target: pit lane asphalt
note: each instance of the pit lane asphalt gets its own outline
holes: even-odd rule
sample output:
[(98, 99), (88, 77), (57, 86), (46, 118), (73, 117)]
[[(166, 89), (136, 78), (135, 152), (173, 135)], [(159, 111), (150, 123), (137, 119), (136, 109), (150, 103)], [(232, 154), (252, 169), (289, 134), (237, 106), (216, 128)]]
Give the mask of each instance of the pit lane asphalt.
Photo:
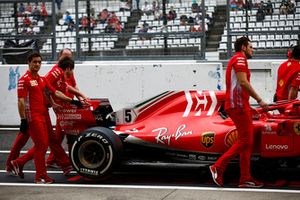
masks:
[[(217, 200), (215, 199), (234, 200), (246, 199), (253, 200), (268, 199), (272, 200), (291, 199), (295, 199), (299, 200), (300, 192), (300, 186), (296, 180), (289, 181), (283, 180), (272, 183), (268, 183), (267, 186), (261, 189), (241, 189), (236, 187), (237, 183), (237, 177), (234, 177), (227, 181), (225, 188), (216, 187), (211, 179), (207, 169), (195, 168), (183, 169), (185, 168), (160, 169), (142, 168), (133, 166), (113, 174), (108, 180), (98, 181), (85, 180), (73, 173), (68, 177), (63, 176), (60, 170), (47, 169), (50, 176), (56, 180), (56, 184), (46, 185), (33, 184), (34, 176), (34, 166), (32, 160), (24, 167), (25, 179), (8, 175), (5, 171), (5, 162), (11, 146), (15, 138), (17, 131), (0, 130), (0, 200), (13, 199), (52, 199), (99, 199), (116, 200), (139, 199), (160, 199), (169, 200), (202, 199)], [(26, 151), (33, 145), (30, 140), (23, 150)]]

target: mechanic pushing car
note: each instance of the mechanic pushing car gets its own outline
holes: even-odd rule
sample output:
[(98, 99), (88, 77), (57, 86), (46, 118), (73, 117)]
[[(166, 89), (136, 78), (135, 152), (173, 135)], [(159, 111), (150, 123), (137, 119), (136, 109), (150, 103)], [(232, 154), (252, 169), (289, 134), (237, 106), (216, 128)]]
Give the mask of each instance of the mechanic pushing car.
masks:
[[(54, 86), (54, 88), (60, 91), (69, 97), (73, 99), (75, 94), (78, 100), (84, 101), (88, 99), (78, 88), (75, 79), (73, 72), (73, 70), (71, 70), (71, 74), (68, 70), (63, 70), (64, 72), (63, 80), (64, 84), (56, 82), (53, 86)], [(55, 82), (54, 79), (58, 79), (59, 78), (55, 76), (60, 72), (58, 64), (58, 63), (54, 65), (52, 69), (46, 76), (47, 79), (51, 80), (51, 82)], [(60, 143), (61, 144), (64, 138), (65, 134), (60, 125), (58, 120), (56, 120), (56, 126), (55, 133), (57, 138)], [(66, 48), (60, 51), (58, 57), (58, 62), (66, 58), (68, 58), (72, 59), (72, 52), (70, 49)], [(50, 153), (46, 161), (46, 165), (47, 167), (58, 168), (54, 155), (52, 151), (50, 151)], [(69, 153), (71, 148), (72, 140), (73, 135), (66, 135)], [(52, 99), (54, 100), (56, 105), (61, 105), (62, 102), (56, 98)], [(53, 106), (53, 109), (56, 114), (60, 106), (57, 109), (57, 107)], [(74, 62), (73, 65), (71, 60), (67, 62), (72, 64), (74, 68)]]
[(18, 109), (21, 120), (20, 131), (24, 133), (29, 133), (29, 134), (33, 141), (34, 145), (28, 152), (21, 157), (11, 161), (12, 169), (14, 174), (24, 178), (24, 175), (22, 171), (26, 162), (33, 158), (35, 164), (36, 170), (35, 183), (43, 184), (48, 183), (53, 183), (54, 181), (52, 178), (48, 177), (45, 162), (45, 155), (49, 145), (51, 150), (52, 149), (65, 174), (69, 173), (72, 168), (69, 160), (64, 150), (58, 142), (53, 132), (50, 118), (48, 110), (49, 102), (47, 95), (48, 93), (53, 94), (58, 98), (66, 102), (77, 105), (81, 102), (73, 100), (51, 86), (44, 77), (40, 77), (38, 73), (41, 67), (42, 56), (38, 53), (33, 53), (28, 58), (29, 70), (18, 80)]
[[(28, 140), (30, 136), (24, 130), (20, 130), (11, 149), (6, 162), (6, 170), (8, 174), (10, 174), (14, 175), (13, 168), (11, 164), (11, 161), (16, 159), (19, 157), (21, 149), (24, 147)], [(63, 58), (66, 57), (71, 57), (72, 59), (72, 53), (70, 49), (66, 48), (60, 51), (58, 57), (58, 61)], [(57, 169), (57, 167), (53, 153), (51, 151), (46, 163), (47, 167), (49, 165), (53, 167), (54, 165)], [(64, 137), (64, 136), (63, 132), (59, 132), (61, 131), (61, 129), (58, 123), (56, 123), (56, 134), (59, 142), (61, 143)], [(66, 78), (68, 85), (72, 86), (76, 89), (78, 90), (74, 76), (73, 74), (70, 78)], [(73, 99), (74, 95), (70, 92), (60, 91), (62, 92), (66, 95)], [(78, 96), (77, 96), (78, 99), (82, 97)], [(54, 67), (58, 65), (57, 63)], [(69, 142), (68, 143), (70, 146)]]
[(261, 187), (264, 185), (250, 176), (250, 161), (253, 143), (253, 128), (251, 108), (249, 102), (249, 98), (250, 96), (256, 100), (260, 107), (267, 109), (267, 105), (251, 86), (250, 81), (250, 71), (248, 68), (248, 64), (247, 59), (252, 58), (253, 54), (253, 48), (250, 40), (246, 37), (241, 37), (236, 40), (235, 47), (236, 54), (230, 59), (226, 71), (226, 89), (225, 110), (234, 123), (239, 134), (237, 142), (232, 145), (227, 152), (224, 153), (215, 163), (216, 164), (210, 166), (210, 170), (214, 181), (218, 186), (223, 186), (223, 174), (229, 162), (238, 155), (240, 155), (240, 178), (239, 187)]
[(286, 61), (281, 64), (278, 69), (277, 85), (276, 92), (274, 99), (275, 103), (277, 101), (288, 100), (292, 100), (296, 99), (298, 95), (298, 91), (300, 83), (300, 45), (296, 45), (292, 50), (290, 58)]

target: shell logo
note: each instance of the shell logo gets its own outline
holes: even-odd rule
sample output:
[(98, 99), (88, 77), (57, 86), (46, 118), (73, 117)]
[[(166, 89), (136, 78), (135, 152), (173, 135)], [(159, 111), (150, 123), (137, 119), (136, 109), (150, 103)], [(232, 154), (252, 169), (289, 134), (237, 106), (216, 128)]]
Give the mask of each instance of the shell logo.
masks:
[(227, 134), (225, 137), (225, 141), (224, 141), (226, 146), (231, 147), (238, 139), (238, 132), (235, 128), (234, 130), (232, 130), (228, 133)]
[(300, 135), (300, 122), (295, 122), (293, 126), (294, 130), (297, 135)]

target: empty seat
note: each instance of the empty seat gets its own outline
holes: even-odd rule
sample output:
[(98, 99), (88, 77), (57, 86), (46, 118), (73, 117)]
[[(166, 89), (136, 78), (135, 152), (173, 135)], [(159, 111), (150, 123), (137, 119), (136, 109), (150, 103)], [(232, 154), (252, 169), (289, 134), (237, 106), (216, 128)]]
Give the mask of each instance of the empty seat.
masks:
[(269, 48), (273, 48), (274, 44), (274, 41), (267, 41), (266, 43), (266, 47)]
[(274, 47), (282, 47), (281, 44), (282, 46), (281, 41), (277, 40), (276, 40), (274, 43)]

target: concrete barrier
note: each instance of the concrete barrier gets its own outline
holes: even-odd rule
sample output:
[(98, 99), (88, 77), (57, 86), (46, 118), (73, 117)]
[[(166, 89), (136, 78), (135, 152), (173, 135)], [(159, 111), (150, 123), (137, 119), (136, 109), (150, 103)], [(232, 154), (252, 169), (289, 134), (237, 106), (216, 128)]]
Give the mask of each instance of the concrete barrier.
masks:
[[(81, 64), (76, 64), (75, 73), (77, 84), (81, 91), (91, 98), (104, 97), (109, 98), (114, 110), (118, 110), (124, 107), (130, 106), (137, 102), (168, 90), (219, 90), (224, 89), (224, 72), (225, 68), (221, 62), (197, 62), (193, 61), (120, 61), (110, 62), (106, 61), (100, 62), (85, 62)], [(28, 68), (28, 65), (2, 65), (0, 68), (0, 112), (0, 125), (19, 125), (19, 117), (17, 109), (17, 81), (19, 77), (23, 75)], [(249, 61), (249, 67), (252, 73), (251, 82), (260, 95), (267, 101), (271, 103), (276, 85), (276, 76), (277, 68), (282, 61), (277, 60), (271, 61), (254, 61)], [(44, 75), (52, 68), (53, 64), (42, 64), (40, 74)], [(53, 113), (51, 110), (51, 117), (53, 122), (55, 122)]]

